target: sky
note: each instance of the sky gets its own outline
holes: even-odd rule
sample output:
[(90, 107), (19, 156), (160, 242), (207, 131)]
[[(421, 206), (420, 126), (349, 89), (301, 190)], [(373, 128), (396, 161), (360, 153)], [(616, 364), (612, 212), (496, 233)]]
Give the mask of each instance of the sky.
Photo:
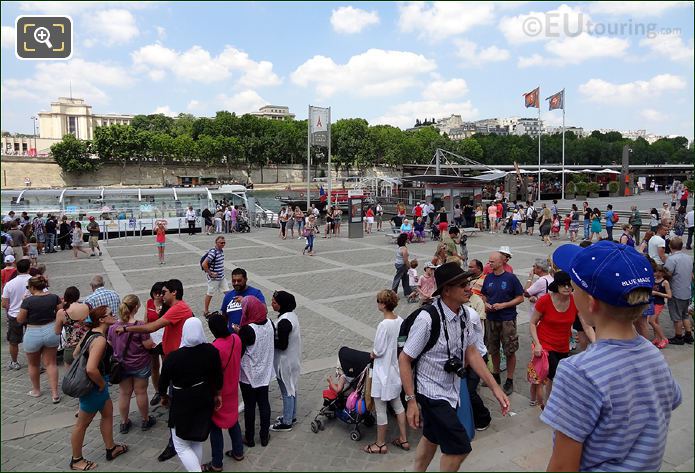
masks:
[[(416, 119), (444, 118), (458, 113), (465, 121), (497, 117), (537, 117), (537, 109), (525, 109), (522, 94), (540, 86), (541, 99), (565, 89), (566, 125), (592, 129), (645, 130), (660, 135), (681, 135), (693, 139), (694, 118), (693, 101), (693, 2), (261, 2), (2, 2), (1, 97), (1, 128), (10, 132), (33, 133), (31, 115), (50, 108), (50, 102), (68, 94), (85, 99), (96, 113), (214, 115), (219, 109), (244, 114), (267, 104), (288, 106), (298, 119), (306, 118), (308, 105), (331, 107), (332, 119), (364, 117), (371, 124), (388, 124), (404, 128), (413, 126)], [(21, 61), (15, 57), (15, 17), (33, 14), (71, 15), (74, 29), (73, 57), (65, 61)], [(548, 111), (547, 102), (542, 100), (541, 118), (553, 127), (562, 124), (562, 110)]]

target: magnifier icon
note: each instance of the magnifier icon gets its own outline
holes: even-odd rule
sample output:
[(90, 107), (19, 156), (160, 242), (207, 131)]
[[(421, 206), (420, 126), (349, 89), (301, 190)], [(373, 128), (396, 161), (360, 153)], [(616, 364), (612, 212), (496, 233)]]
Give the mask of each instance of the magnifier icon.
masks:
[(50, 31), (45, 27), (38, 27), (34, 32), (34, 39), (39, 43), (45, 44), (49, 49), (53, 48), (52, 44), (50, 41)]

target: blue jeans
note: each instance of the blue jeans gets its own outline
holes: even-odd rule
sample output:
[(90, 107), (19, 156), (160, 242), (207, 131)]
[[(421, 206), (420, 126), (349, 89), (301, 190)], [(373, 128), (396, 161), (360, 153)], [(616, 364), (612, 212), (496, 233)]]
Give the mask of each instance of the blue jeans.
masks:
[(287, 393), (287, 389), (284, 383), (280, 377), (276, 378), (281, 392), (283, 403), (283, 408), (282, 423), (286, 425), (292, 425), (293, 420), (296, 418), (296, 408), (297, 402), (296, 391), (294, 396), (289, 396)]
[(587, 240), (589, 239), (590, 231), (590, 220), (586, 220), (586, 218), (583, 223), (584, 223), (584, 239)]
[(315, 235), (312, 234), (307, 237), (307, 243), (305, 247), (305, 250), (307, 250), (311, 252), (313, 252), (314, 241)]
[(613, 226), (606, 226), (607, 238), (609, 241), (613, 241)]
[[(221, 468), (223, 465), (224, 441), (222, 430), (213, 424), (210, 431), (210, 437), (212, 460), (212, 465), (217, 468)], [(237, 457), (243, 457), (243, 447), (241, 429), (238, 422), (231, 428), (228, 431), (232, 444), (232, 452)]]
[(404, 295), (409, 296), (412, 290), (409, 284), (409, 277), (407, 272), (408, 268), (405, 264), (395, 264), (396, 272), (393, 281), (392, 286), (392, 290), (397, 293), (398, 289), (399, 283), (402, 283)]
[(50, 253), (54, 251), (55, 241), (56, 243), (56, 236), (58, 236), (54, 233), (48, 233), (46, 236), (46, 252)]

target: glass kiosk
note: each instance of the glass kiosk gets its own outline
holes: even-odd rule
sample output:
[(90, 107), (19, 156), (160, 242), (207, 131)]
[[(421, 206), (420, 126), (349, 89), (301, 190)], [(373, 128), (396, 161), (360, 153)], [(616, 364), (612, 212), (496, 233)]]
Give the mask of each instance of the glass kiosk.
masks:
[(348, 238), (363, 238), (364, 225), (363, 224), (363, 197), (356, 198), (348, 197)]

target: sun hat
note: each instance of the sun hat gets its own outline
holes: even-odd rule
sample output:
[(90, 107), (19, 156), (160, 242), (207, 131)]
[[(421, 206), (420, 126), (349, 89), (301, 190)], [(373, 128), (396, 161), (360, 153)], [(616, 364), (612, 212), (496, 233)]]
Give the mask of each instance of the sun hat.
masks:
[(469, 279), (473, 276), (473, 273), (469, 271), (464, 271), (457, 262), (451, 262), (440, 265), (435, 271), (435, 280), (437, 289), (434, 291), (433, 296), (439, 296), (444, 287), (460, 280)]
[(425, 264), (424, 269), (432, 268), (433, 269), (437, 269), (435, 268), (439, 267), (430, 261)]
[(548, 291), (553, 292), (557, 292), (560, 286), (567, 285), (571, 283), (571, 278), (567, 272), (563, 271), (557, 271), (554, 275), (554, 279), (548, 286)]
[(570, 278), (582, 289), (595, 298), (614, 306), (625, 307), (631, 306), (627, 301), (627, 295), (634, 290), (639, 288), (652, 289), (654, 282), (653, 270), (647, 258), (631, 247), (606, 240), (603, 240), (584, 248), (570, 244), (563, 245), (556, 249), (552, 256), (553, 261), (556, 266), (569, 274)]
[(500, 246), (500, 247), (497, 252), (507, 255), (510, 259), (512, 256), (511, 250), (509, 246)]

